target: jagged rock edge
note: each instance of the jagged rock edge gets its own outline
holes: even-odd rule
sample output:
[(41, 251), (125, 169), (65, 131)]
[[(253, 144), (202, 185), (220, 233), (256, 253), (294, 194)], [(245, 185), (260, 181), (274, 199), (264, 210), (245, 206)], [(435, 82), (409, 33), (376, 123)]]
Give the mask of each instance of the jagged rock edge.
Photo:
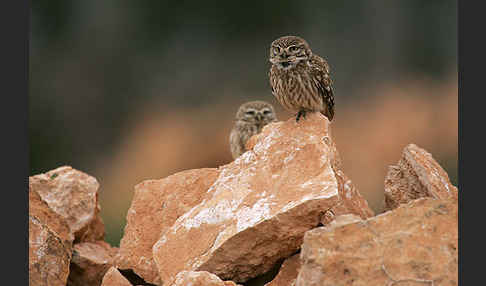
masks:
[(29, 215), (29, 218), (33, 219), (36, 223), (37, 224), (41, 226), (43, 230), (47, 230), (50, 235), (52, 236), (62, 245), (65, 252), (69, 254), (69, 261), (71, 261), (72, 255), (72, 251), (66, 249), (67, 246), (65, 242), (63, 241), (62, 241), (57, 232), (53, 231), (48, 225), (41, 222), (37, 217), (33, 215)]
[[(239, 241), (240, 237), (246, 235), (246, 233), (254, 233), (256, 229), (260, 228), (262, 224), (269, 223), (275, 221), (280, 222), (280, 218), (282, 215), (286, 215), (286, 213), (280, 213), (269, 219), (265, 219), (259, 222), (251, 228), (248, 228), (231, 237), (222, 243), (218, 249), (214, 251), (210, 258), (204, 263), (196, 268), (194, 271), (208, 271), (212, 273), (211, 271), (204, 268), (205, 264), (211, 261), (211, 258), (217, 256), (218, 252), (222, 252), (226, 251), (222, 248), (228, 248), (227, 244), (228, 245), (234, 244), (233, 240), (234, 241)], [(320, 222), (319, 218), (322, 213), (333, 208), (343, 202), (338, 202), (327, 208), (321, 211), (317, 214), (316, 221), (315, 225), (308, 230), (310, 230), (315, 228), (319, 226)], [(302, 204), (296, 205), (288, 209), (287, 212), (293, 209), (300, 207), (305, 207), (302, 205), (312, 203), (321, 199), (310, 199), (306, 201)], [(288, 256), (281, 258), (284, 259), (290, 257), (294, 253), (299, 252), (300, 248), (291, 252)], [(227, 277), (220, 277), (217, 273), (213, 273), (219, 277), (223, 280), (227, 280)], [(212, 247), (208, 247), (208, 248), (204, 254), (206, 255)], [(266, 271), (258, 275), (258, 276), (263, 274), (269, 271), (270, 269)], [(217, 239), (215, 239), (212, 245), (213, 246)], [(250, 278), (251, 279), (257, 277), (257, 276)], [(302, 240), (304, 235), (302, 234)], [(233, 247), (229, 247), (230, 249)]]

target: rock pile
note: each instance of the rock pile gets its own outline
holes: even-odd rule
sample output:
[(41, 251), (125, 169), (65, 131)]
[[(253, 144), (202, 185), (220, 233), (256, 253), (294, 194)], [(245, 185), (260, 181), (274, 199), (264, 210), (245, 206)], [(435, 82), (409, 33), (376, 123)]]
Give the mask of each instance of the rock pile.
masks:
[(124, 235), (120, 243), (120, 249), (115, 261), (116, 266), (121, 269), (131, 269), (146, 281), (155, 284), (161, 284), (159, 274), (152, 255), (152, 248), (163, 232), (172, 226), (177, 219), (203, 200), (206, 196), (206, 192), (216, 179), (219, 174), (218, 169), (200, 169), (184, 171), (160, 180), (147, 180), (135, 186), (135, 191), (131, 206), (128, 212)]
[(98, 194), (99, 184), (95, 178), (68, 166), (63, 166), (48, 172), (44, 174), (40, 174), (29, 178), (29, 188), (38, 193), (44, 202), (46, 202), (50, 209), (59, 214), (66, 222), (69, 226), (74, 236), (74, 243), (81, 242), (92, 242), (104, 239), (104, 226), (99, 215), (100, 207), (98, 201)]
[[(321, 114), (311, 114), (297, 124), (294, 119), (270, 124), (248, 142), (248, 151), (232, 162), (218, 168), (187, 170), (159, 180), (147, 180), (137, 185), (127, 217), (127, 225), (118, 250), (103, 241), (104, 227), (98, 215), (99, 207), (97, 200), (98, 183), (94, 178), (67, 166), (29, 178), (29, 235), (30, 249), (29, 268), (31, 285), (206, 285), (210, 286), (263, 285), (271, 286), (310, 285), (375, 285), (427, 283), (437, 285), (457, 285), (457, 189), (450, 183), (446, 173), (427, 152), (412, 144), (406, 147), (397, 166), (391, 166), (385, 182), (385, 196), (386, 212), (375, 216), (366, 201), (342, 170), (339, 155), (331, 135), (329, 121)], [(281, 264), (280, 269), (271, 278), (261, 279)]]
[(301, 254), (302, 264), (295, 286), (312, 285), (352, 285), (357, 282), (361, 285), (390, 285), (402, 283), (406, 285), (458, 285), (458, 260), (457, 204), (457, 200), (436, 200), (429, 198), (422, 198), (402, 205), (396, 209), (367, 220), (360, 220), (339, 226), (321, 227), (307, 232), (305, 236)]
[(300, 248), (305, 232), (318, 226), (327, 213), (340, 214), (353, 213), (365, 219), (374, 215), (367, 203), (352, 184), (341, 172), (339, 157), (333, 142), (330, 138), (329, 123), (325, 117), (315, 114), (309, 115), (307, 124), (299, 124), (292, 120), (272, 124), (270, 128), (264, 128), (251, 150), (245, 153), (231, 163), (219, 168), (219, 176), (205, 192), (206, 196), (202, 201), (176, 220), (172, 226), (163, 233), (153, 247), (153, 254), (161, 280), (170, 285), (179, 271), (208, 271), (224, 279), (239, 283), (264, 273), (271, 269), (276, 262), (293, 254)]
[(68, 166), (63, 166), (45, 173), (29, 177), (29, 285), (100, 285), (104, 274), (113, 263), (114, 256), (118, 250), (109, 246), (104, 240), (104, 225), (99, 215), (98, 191), (99, 185), (95, 178)]

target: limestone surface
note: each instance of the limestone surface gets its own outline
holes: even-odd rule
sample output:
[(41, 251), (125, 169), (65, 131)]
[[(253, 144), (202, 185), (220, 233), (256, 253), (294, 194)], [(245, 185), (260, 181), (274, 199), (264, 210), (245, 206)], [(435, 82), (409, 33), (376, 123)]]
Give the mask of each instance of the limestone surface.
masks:
[(131, 269), (138, 275), (148, 282), (157, 284), (161, 283), (156, 266), (152, 258), (152, 248), (154, 244), (160, 237), (162, 232), (166, 230), (181, 216), (203, 200), (209, 188), (217, 178), (219, 171), (214, 168), (205, 168), (207, 169), (189, 170), (181, 172), (160, 180), (147, 180), (135, 186), (135, 193), (130, 207), (127, 214), (127, 222), (122, 240), (121, 239), (119, 253), (116, 258), (116, 266), (121, 269)]
[(75, 244), (73, 248), (73, 255), (71, 260), (70, 273), (68, 279), (68, 286), (100, 285), (105, 274), (109, 268), (113, 266), (114, 262), (114, 258), (118, 250), (117, 248), (111, 246), (107, 243), (103, 241), (99, 241), (95, 242), (86, 242)]
[(45, 173), (29, 177), (29, 187), (36, 191), (52, 210), (65, 219), (75, 237), (75, 243), (82, 242), (90, 242), (104, 239), (104, 224), (99, 216), (100, 208), (98, 201), (98, 192), (99, 184), (95, 178), (69, 166), (63, 166)]
[(390, 210), (395, 208), (402, 204), (421, 197), (444, 198), (453, 197), (457, 198), (458, 194), (457, 188), (451, 184), (448, 175), (444, 170), (432, 156), (431, 154), (414, 144), (409, 144), (403, 149), (402, 156), (397, 165), (390, 166), (385, 181), (385, 210)]
[(178, 273), (174, 282), (171, 286), (185, 286), (189, 285), (194, 286), (237, 286), (240, 284), (237, 284), (232, 281), (223, 281), (217, 276), (211, 273), (204, 271), (183, 271)]
[(110, 267), (106, 273), (105, 274), (102, 280), (101, 286), (132, 286), (132, 284), (114, 267)]
[(366, 220), (346, 220), (350, 223), (332, 225), (328, 227), (321, 227), (308, 231), (305, 235), (301, 253), (302, 265), (296, 281), (296, 286), (361, 285), (458, 285), (458, 217), (457, 198), (441, 199), (421, 198), (399, 206), (395, 209)]
[(355, 214), (364, 219), (373, 216), (373, 212), (349, 179), (342, 173), (340, 159), (330, 132), (330, 124), (326, 117), (317, 113), (308, 115), (305, 119), (297, 122), (292, 118), (286, 121), (269, 124), (263, 130), (249, 145), (251, 149), (243, 154), (230, 164), (220, 167), (218, 176), (214, 183), (208, 188), (206, 197), (174, 222), (153, 246), (153, 255), (162, 281), (171, 284), (180, 271), (209, 271), (224, 280), (230, 280), (240, 283), (264, 273), (271, 269), (278, 260), (288, 257), (299, 249), (305, 232), (319, 225), (324, 217), (329, 217), (325, 222), (331, 222), (333, 216), (348, 213)]
[(69, 273), (69, 266), (71, 258), (73, 238), (74, 238), (66, 221), (58, 214), (49, 208), (49, 207), (41, 198), (38, 193), (33, 190), (29, 181), (29, 285), (36, 285), (41, 286), (46, 285), (66, 285), (67, 280)]

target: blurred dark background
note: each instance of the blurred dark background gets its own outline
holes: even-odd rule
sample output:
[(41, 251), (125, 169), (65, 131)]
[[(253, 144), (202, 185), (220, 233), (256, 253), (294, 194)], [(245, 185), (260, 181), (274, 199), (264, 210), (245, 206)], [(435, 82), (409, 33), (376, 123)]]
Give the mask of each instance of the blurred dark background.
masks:
[(164, 1), (88, 0), (80, 1), (58, 0), (46, 1), (32, 0), (29, 105), (30, 175), (41, 173), (62, 165), (69, 165), (96, 177), (100, 183), (100, 200), (107, 241), (118, 246), (135, 185), (146, 179), (158, 179), (185, 169), (220, 166), (232, 161), (227, 141), (235, 112), (241, 103), (257, 99), (269, 101), (276, 106), (280, 119), (285, 120), (291, 116), (272, 97), (267, 75), (270, 65), (267, 58), (270, 43), (277, 37), (290, 34), (301, 36), (309, 42), (313, 51), (327, 59), (331, 66), (336, 98), (336, 113), (332, 131), (342, 157), (345, 171), (378, 213), (382, 209), (383, 182), (389, 165), (397, 162), (405, 145), (414, 143), (430, 152), (448, 173), (453, 184), (457, 185), (457, 2), (452, 0), (364, 1)]

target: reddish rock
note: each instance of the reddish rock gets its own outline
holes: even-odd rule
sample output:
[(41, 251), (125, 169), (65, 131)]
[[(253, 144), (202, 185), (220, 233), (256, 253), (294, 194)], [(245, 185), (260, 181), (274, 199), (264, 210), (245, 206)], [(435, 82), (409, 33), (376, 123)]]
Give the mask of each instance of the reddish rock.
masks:
[[(361, 198), (361, 195), (355, 186), (349, 178), (339, 169), (333, 168), (338, 184), (339, 194), (344, 195), (340, 203), (337, 204), (322, 214), (320, 222), (324, 225), (327, 225), (334, 220), (334, 216), (341, 216), (347, 214), (351, 215), (353, 214), (358, 215), (363, 218), (371, 217), (375, 214), (373, 212), (369, 207), (367, 201)], [(359, 198), (361, 199), (353, 199), (355, 198)]]
[(132, 286), (132, 284), (114, 267), (110, 267), (106, 273), (105, 274), (102, 280), (101, 286)]
[(105, 274), (109, 268), (113, 266), (115, 256), (118, 250), (117, 248), (112, 247), (107, 243), (103, 241), (94, 242), (88, 242), (80, 243), (74, 245), (73, 255), (71, 260), (70, 273), (68, 279), (68, 286), (100, 285)]
[(301, 265), (300, 254), (295, 254), (289, 258), (284, 261), (276, 277), (270, 282), (264, 285), (267, 286), (291, 286), (295, 285), (295, 282), (299, 272)]
[(361, 217), (357, 216), (353, 214), (348, 214), (344, 215), (340, 215), (335, 217), (334, 218), (330, 223), (326, 225), (326, 230), (328, 230), (328, 231), (340, 226), (352, 223), (357, 222), (362, 220)]
[(385, 211), (393, 209), (404, 203), (423, 197), (431, 197), (436, 199), (453, 197), (457, 198), (458, 194), (457, 188), (451, 184), (448, 175), (438, 163), (433, 158), (431, 154), (414, 144), (410, 144), (403, 149), (402, 156), (397, 165), (390, 166), (385, 181)]
[(98, 192), (99, 184), (95, 178), (68, 166), (63, 166), (45, 173), (29, 177), (29, 186), (38, 193), (51, 209), (60, 215), (65, 219), (74, 235), (75, 239), (75, 243), (95, 241), (104, 239), (104, 226), (99, 215), (100, 207), (98, 203)]
[(308, 231), (305, 235), (301, 252), (302, 266), (296, 281), (296, 286), (361, 285), (458, 285), (458, 224), (457, 199), (442, 199), (422, 198), (402, 205), (395, 209), (366, 220), (346, 219), (340, 223), (332, 224), (328, 227), (321, 227)]
[(236, 286), (239, 285), (231, 281), (223, 281), (217, 276), (211, 273), (204, 271), (195, 272), (193, 271), (183, 271), (178, 273), (173, 284), (170, 286), (185, 286), (189, 285), (194, 286)]
[(339, 214), (352, 213), (364, 218), (374, 215), (366, 202), (340, 170), (340, 159), (330, 133), (329, 120), (320, 114), (309, 114), (306, 119), (298, 123), (292, 118), (286, 121), (268, 124), (249, 146), (253, 148), (229, 164), (221, 167), (219, 177), (209, 189), (206, 199), (179, 218), (161, 237), (153, 247), (153, 254), (162, 280), (170, 284), (178, 273), (185, 270), (194, 271), (207, 271), (215, 274), (222, 279), (231, 280), (239, 283), (269, 271), (277, 261), (290, 255), (299, 249), (305, 232), (317, 226), (327, 211)]
[(207, 168), (207, 169), (192, 170), (184, 171), (160, 180), (148, 180), (136, 185), (133, 200), (127, 215), (127, 222), (123, 238), (120, 243), (120, 249), (116, 261), (116, 266), (121, 269), (131, 269), (138, 275), (148, 282), (157, 284), (161, 283), (156, 266), (152, 258), (152, 246), (160, 237), (162, 232), (169, 228), (179, 217), (203, 200), (207, 193), (208, 189), (218, 176), (219, 170)]
[(44, 285), (66, 285), (69, 272), (69, 265), (71, 257), (73, 237), (65, 220), (58, 214), (50, 209), (49, 207), (32, 188), (29, 181), (29, 285), (43, 286)]

